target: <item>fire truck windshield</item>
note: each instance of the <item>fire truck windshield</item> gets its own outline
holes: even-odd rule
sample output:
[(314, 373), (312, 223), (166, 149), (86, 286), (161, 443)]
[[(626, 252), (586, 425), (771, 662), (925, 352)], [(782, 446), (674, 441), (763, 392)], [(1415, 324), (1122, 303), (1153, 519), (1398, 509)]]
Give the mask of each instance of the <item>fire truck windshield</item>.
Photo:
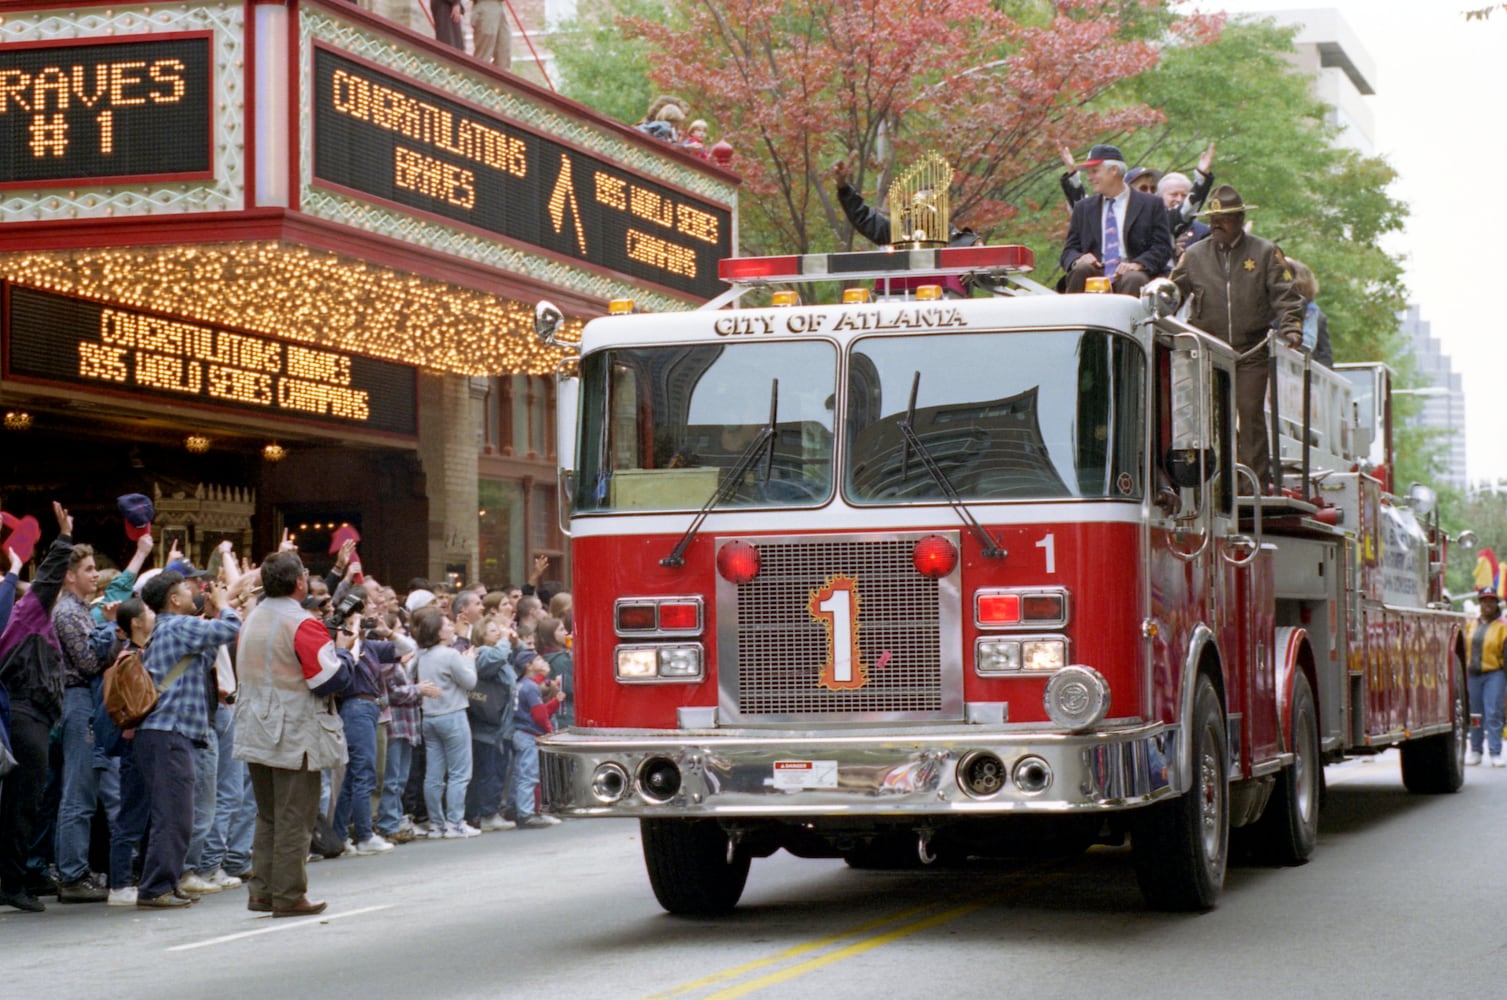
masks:
[(849, 355), (844, 490), (850, 502), (866, 505), (913, 501), (946, 501), (944, 489), (908, 449), (899, 424), (914, 407), (913, 430), (962, 500), (973, 502), (1075, 498), (1139, 499), (1143, 492), (1145, 362), (1142, 348), (1131, 339), (1097, 330), (868, 337), (854, 342)]
[[(837, 381), (836, 348), (825, 341), (766, 342), (621, 348), (592, 353), (581, 360), (580, 436), (573, 512), (699, 510), (719, 488), (726, 488), (717, 509), (763, 506), (814, 506), (828, 501), (832, 491), (834, 403)], [(769, 423), (774, 412), (773, 439), (733, 485), (726, 481), (751, 443)]]

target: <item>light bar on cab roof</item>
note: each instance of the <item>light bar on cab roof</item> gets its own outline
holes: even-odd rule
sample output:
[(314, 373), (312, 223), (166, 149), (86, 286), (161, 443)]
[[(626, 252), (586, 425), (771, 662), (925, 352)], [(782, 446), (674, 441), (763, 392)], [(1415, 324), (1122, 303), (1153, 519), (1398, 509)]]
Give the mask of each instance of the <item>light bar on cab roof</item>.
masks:
[(1029, 247), (1015, 245), (905, 250), (884, 250), (847, 253), (731, 258), (719, 262), (719, 278), (729, 283), (760, 281), (803, 281), (895, 277), (899, 276), (918, 277), (966, 272), (1024, 272), (1034, 269), (1034, 255)]

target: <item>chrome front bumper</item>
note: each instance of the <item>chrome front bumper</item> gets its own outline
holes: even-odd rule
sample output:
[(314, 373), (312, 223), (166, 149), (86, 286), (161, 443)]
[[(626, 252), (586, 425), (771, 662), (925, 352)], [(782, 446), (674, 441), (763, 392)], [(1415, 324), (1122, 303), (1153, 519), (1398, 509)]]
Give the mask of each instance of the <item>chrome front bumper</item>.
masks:
[[(967, 726), (904, 732), (791, 733), (750, 730), (571, 730), (540, 739), (539, 746), (545, 801), (553, 811), (576, 817), (737, 817), (981, 815), (1030, 812), (1053, 813), (1120, 810), (1179, 793), (1188, 785), (1178, 772), (1177, 728), (1159, 725), (1073, 735), (986, 731)], [(967, 790), (959, 774), (982, 754), (993, 754), (1003, 765), (1003, 787), (988, 796)], [(645, 785), (645, 772), (670, 762), (679, 775), (679, 788), (671, 794), (655, 797)], [(625, 777), (619, 797), (602, 793), (618, 782), (599, 779), (615, 765)], [(1043, 788), (1028, 789), (1034, 782), (1017, 779), (1050, 776)]]

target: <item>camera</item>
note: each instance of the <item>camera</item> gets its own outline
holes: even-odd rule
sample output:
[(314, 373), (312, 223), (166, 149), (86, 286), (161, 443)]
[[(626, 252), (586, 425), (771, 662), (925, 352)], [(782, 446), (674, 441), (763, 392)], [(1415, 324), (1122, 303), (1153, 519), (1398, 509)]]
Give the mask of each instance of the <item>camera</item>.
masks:
[(359, 616), (365, 609), (366, 592), (359, 586), (353, 586), (331, 610), (326, 623), (332, 639), (337, 639), (347, 619), (353, 615)]

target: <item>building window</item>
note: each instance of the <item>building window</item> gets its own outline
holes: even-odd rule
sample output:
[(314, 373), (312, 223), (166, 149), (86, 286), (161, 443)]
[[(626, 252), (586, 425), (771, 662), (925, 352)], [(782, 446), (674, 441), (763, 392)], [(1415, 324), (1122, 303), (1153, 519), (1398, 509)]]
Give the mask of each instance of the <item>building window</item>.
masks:
[(509, 481), (482, 479), (479, 483), (478, 538), (480, 579), (490, 587), (500, 587), (509, 583), (522, 584), (527, 578), (524, 530), (525, 526), (524, 492), (520, 483)]

